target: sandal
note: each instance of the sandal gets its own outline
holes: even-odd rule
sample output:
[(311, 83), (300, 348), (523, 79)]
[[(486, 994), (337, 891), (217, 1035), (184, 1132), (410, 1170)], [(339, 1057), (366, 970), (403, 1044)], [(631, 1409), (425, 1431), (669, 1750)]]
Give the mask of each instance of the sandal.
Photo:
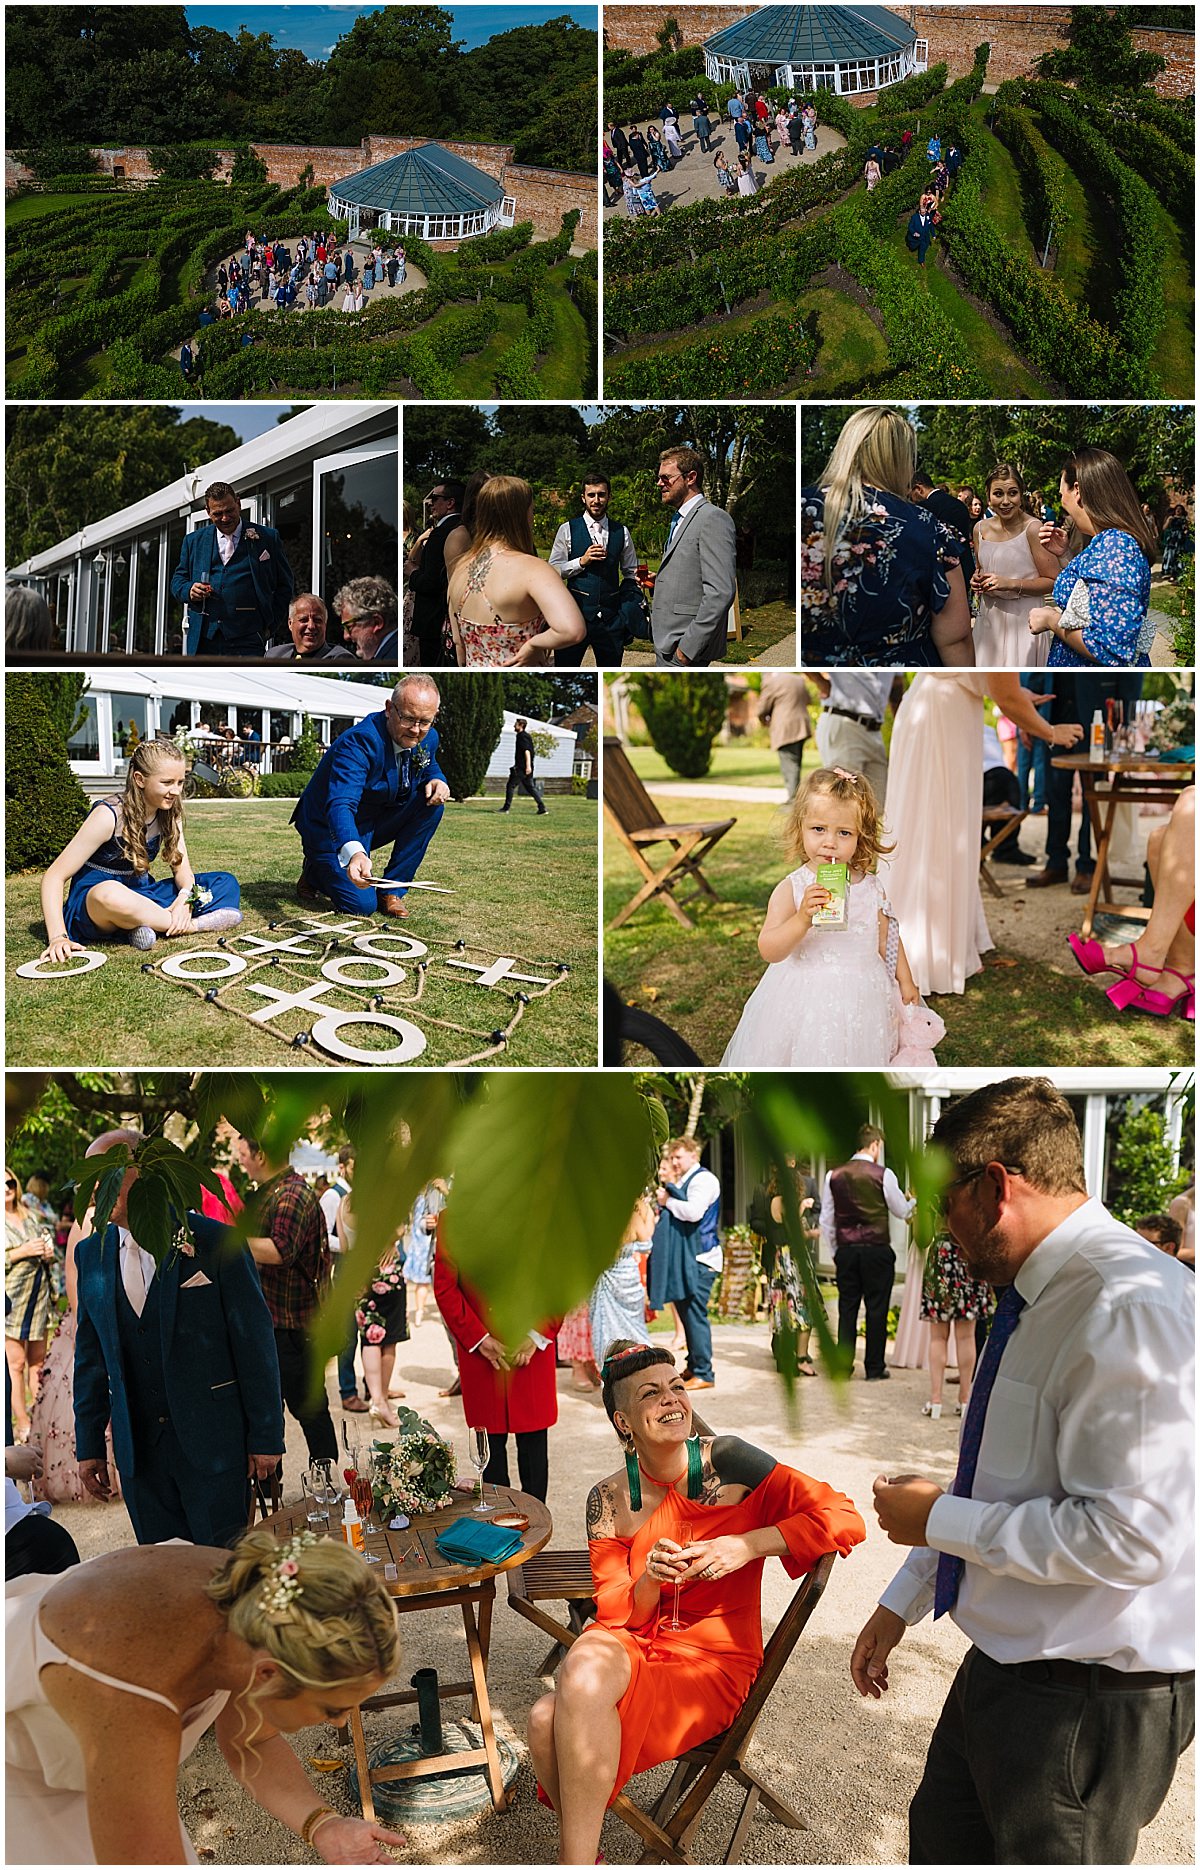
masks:
[(1084, 939), (1072, 932), (1067, 935), (1068, 944), (1080, 968), (1089, 976), (1096, 976), (1111, 972), (1119, 976), (1124, 974), (1124, 969), (1106, 962), (1103, 946), (1093, 938)]
[(1143, 989), (1143, 984), (1137, 978), (1140, 972), (1161, 973), (1162, 969), (1152, 969), (1139, 962), (1136, 944), (1130, 943), (1130, 951), (1133, 958), (1131, 967), (1125, 971), (1124, 976), (1116, 985), (1106, 990), (1106, 996), (1118, 1011), (1123, 1011), (1136, 1000)]
[(924, 1416), (935, 1420), (941, 1418), (943, 1405), (940, 1403), (927, 1402), (923, 1405), (922, 1412)]
[(806, 1356), (798, 1359), (798, 1375), (805, 1377), (815, 1378), (817, 1374), (811, 1357)]
[[(1149, 987), (1140, 987), (1131, 995), (1124, 997), (1120, 1004), (1120, 1011), (1130, 1007), (1166, 1019), (1178, 1011), (1184, 1019), (1194, 1021), (1194, 977), (1184, 975), (1177, 970), (1165, 967), (1159, 971), (1164, 975), (1170, 974), (1184, 984), (1179, 994), (1171, 996)], [(1107, 997), (1111, 999), (1120, 989), (1110, 989)]]

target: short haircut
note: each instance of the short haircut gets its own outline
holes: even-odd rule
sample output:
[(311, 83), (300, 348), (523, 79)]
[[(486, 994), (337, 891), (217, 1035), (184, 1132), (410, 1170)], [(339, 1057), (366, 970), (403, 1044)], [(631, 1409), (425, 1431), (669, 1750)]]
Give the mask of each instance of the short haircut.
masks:
[(396, 627), (398, 616), (398, 599), (394, 588), (382, 577), (368, 575), (352, 579), (339, 589), (332, 599), (332, 607), (340, 613), (343, 606), (358, 614), (378, 614), (383, 621), (388, 632)]
[(668, 1150), (673, 1151), (681, 1147), (699, 1158), (702, 1152), (702, 1146), (695, 1136), (691, 1134), (683, 1134), (672, 1139), (668, 1145)]
[(393, 688), (392, 699), (398, 704), (400, 696), (405, 689), (414, 688), (434, 695), (440, 700), (440, 689), (432, 677), (422, 672), (415, 671), (401, 676)]
[(866, 1122), (859, 1129), (857, 1139), (857, 1148), (861, 1151), (876, 1143), (885, 1143), (884, 1133), (876, 1126)]
[(666, 461), (673, 461), (680, 475), (685, 478), (694, 473), (698, 489), (702, 488), (704, 482), (705, 458), (695, 449), (686, 445), (668, 447), (660, 453), (659, 462), (660, 468)]
[(1040, 1193), (1057, 1196), (1086, 1192), (1081, 1135), (1070, 1105), (1048, 1078), (1035, 1076), (1007, 1078), (969, 1093), (942, 1111), (930, 1138), (947, 1152), (960, 1175), (995, 1161), (1020, 1172), (1026, 1181)]
[(602, 1369), (602, 1401), (611, 1424), (617, 1405), (615, 1393), (618, 1384), (642, 1374), (648, 1369), (664, 1364), (675, 1369), (674, 1357), (665, 1347), (640, 1344), (633, 1340), (619, 1339), (610, 1344)]
[(452, 501), (456, 507), (460, 507), (464, 496), (464, 483), (460, 480), (441, 477), (434, 484), (441, 487), (446, 497)]
[(526, 718), (522, 717), (517, 717), (514, 722), (514, 728), (518, 730), (525, 728), (528, 724)]
[(602, 486), (611, 493), (611, 482), (608, 476), (600, 471), (592, 471), (584, 474), (581, 485), (584, 491), (591, 486)]
[(204, 501), (206, 508), (215, 501), (231, 498), (235, 500), (240, 500), (237, 490), (229, 483), (217, 481), (213, 483), (205, 490)]
[(319, 610), (322, 622), (328, 622), (328, 610), (324, 601), (318, 594), (310, 592), (303, 592), (294, 596), (289, 605), (288, 613), (289, 623), (299, 604), (316, 605)]
[(356, 1151), (354, 1145), (346, 1144), (339, 1148), (337, 1158), (339, 1166), (344, 1166), (349, 1162), (356, 1159)]
[(911, 484), (932, 488), (936, 485), (925, 469), (917, 467), (913, 469), (911, 476)]
[(1160, 1213), (1141, 1218), (1134, 1224), (1136, 1232), (1149, 1235), (1159, 1246), (1168, 1246), (1172, 1252), (1177, 1252), (1182, 1242), (1183, 1232), (1182, 1224), (1171, 1215)]

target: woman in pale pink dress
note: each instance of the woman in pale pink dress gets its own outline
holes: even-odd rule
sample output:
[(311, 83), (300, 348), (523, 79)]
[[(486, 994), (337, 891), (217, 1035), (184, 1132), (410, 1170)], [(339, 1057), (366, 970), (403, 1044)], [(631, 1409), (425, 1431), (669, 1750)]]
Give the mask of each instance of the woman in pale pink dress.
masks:
[(1039, 543), (1040, 522), (1024, 509), (1024, 484), (1018, 470), (1008, 463), (1000, 463), (990, 473), (984, 488), (993, 516), (980, 519), (973, 529), (973, 548), (977, 568), (971, 584), (980, 601), (973, 634), (977, 667), (1030, 668), (1046, 666), (1050, 634), (1035, 636), (1029, 630), (1029, 614), (1051, 590), (1060, 566)]
[(982, 673), (932, 669), (919, 671), (897, 710), (890, 748), (886, 814), (888, 831), (896, 847), (884, 878), (891, 906), (902, 928), (909, 965), (920, 993), (963, 993), (967, 979), (982, 969), (982, 953), (993, 946), (984, 914), (979, 882), (983, 789), (982, 746), (983, 704), (988, 695), (1020, 730), (1066, 751), (1083, 736), (1079, 724), (1047, 725), (1016, 673)]
[[(79, 1478), (75, 1452), (73, 1382), (77, 1313), (77, 1279), (74, 1253), (79, 1240), (92, 1231), (92, 1210), (72, 1225), (67, 1239), (64, 1261), (64, 1278), (68, 1307), (60, 1322), (46, 1357), (40, 1388), (31, 1413), (30, 1445), (41, 1453), (42, 1473), (33, 1483), (35, 1497), (58, 1504), (93, 1504), (95, 1496), (85, 1491)], [(114, 1497), (119, 1497), (120, 1483), (108, 1430), (106, 1456)]]
[(596, 1367), (590, 1320), (590, 1299), (564, 1317), (557, 1333), (558, 1356), (572, 1365), (572, 1389), (588, 1392), (600, 1389), (599, 1373)]
[(458, 561), (449, 576), (448, 605), (454, 632), (465, 666), (477, 668), (539, 667), (549, 665), (554, 651), (585, 640), (585, 620), (556, 572), (537, 557), (532, 532), (532, 491), (527, 481), (499, 474), (486, 481), (477, 494), (471, 550)]

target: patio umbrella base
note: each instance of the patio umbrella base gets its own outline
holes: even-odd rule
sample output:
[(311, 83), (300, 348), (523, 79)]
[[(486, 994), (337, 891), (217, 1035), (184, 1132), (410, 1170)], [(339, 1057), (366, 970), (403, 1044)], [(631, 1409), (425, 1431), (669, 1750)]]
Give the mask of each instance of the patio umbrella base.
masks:
[[(473, 1766), (457, 1769), (449, 1765), (443, 1770), (418, 1777), (373, 1782), (372, 1790), (378, 1821), (394, 1827), (404, 1823), (425, 1823), (458, 1819), (492, 1806), (484, 1767)], [(423, 1759), (419, 1728), (416, 1724), (369, 1751), (372, 1772)], [(443, 1746), (447, 1753), (474, 1750), (482, 1745), (481, 1729), (471, 1722), (443, 1721)], [(499, 1733), (496, 1737), (504, 1786), (507, 1790), (516, 1777), (519, 1761), (511, 1744)], [(354, 1798), (360, 1797), (357, 1771), (352, 1764), (348, 1773)]]

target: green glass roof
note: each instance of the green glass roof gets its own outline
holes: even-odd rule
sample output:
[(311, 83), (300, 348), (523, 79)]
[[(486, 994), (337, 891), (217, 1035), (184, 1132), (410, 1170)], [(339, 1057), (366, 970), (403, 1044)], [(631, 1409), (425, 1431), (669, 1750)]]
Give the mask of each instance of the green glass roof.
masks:
[(704, 49), (707, 53), (769, 65), (835, 63), (886, 56), (913, 45), (918, 34), (896, 14), (881, 6), (858, 6), (839, 5), (767, 6), (705, 40)]
[(342, 201), (377, 210), (403, 214), (460, 215), (488, 208), (503, 198), (503, 188), (494, 178), (435, 143), (429, 143), (361, 170), (332, 185), (331, 193)]

